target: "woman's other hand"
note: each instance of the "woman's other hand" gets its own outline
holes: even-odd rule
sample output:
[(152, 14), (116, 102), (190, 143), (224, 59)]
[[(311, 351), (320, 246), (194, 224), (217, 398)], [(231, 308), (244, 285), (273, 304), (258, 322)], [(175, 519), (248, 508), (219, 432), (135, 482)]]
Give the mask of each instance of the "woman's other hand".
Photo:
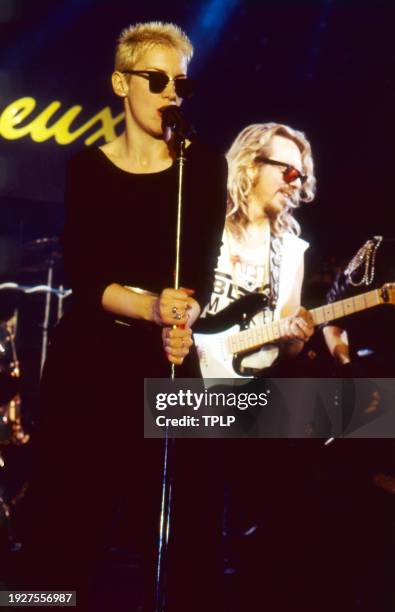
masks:
[(168, 327), (164, 327), (162, 334), (163, 346), (167, 356), (168, 361), (176, 365), (181, 365), (184, 359), (189, 352), (190, 348), (193, 344), (192, 336), (192, 332), (190, 328)]

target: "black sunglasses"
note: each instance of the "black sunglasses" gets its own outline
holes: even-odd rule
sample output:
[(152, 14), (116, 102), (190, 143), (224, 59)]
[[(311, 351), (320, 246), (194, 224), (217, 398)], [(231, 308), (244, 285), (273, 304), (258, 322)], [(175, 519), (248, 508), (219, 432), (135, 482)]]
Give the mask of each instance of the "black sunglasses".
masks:
[(284, 181), (289, 184), (295, 181), (295, 180), (300, 179), (301, 183), (304, 184), (309, 176), (303, 174), (293, 166), (282, 162), (261, 156), (257, 156), (255, 159), (256, 162), (265, 163), (271, 165), (279, 166), (285, 168), (282, 172)]
[(178, 97), (184, 98), (188, 98), (192, 96), (194, 92), (195, 84), (194, 80), (187, 77), (182, 77), (173, 79), (163, 72), (146, 70), (142, 71), (138, 70), (123, 70), (122, 72), (129, 74), (143, 77), (149, 81), (149, 89), (151, 93), (161, 93), (166, 87), (171, 80), (174, 84), (176, 93)]

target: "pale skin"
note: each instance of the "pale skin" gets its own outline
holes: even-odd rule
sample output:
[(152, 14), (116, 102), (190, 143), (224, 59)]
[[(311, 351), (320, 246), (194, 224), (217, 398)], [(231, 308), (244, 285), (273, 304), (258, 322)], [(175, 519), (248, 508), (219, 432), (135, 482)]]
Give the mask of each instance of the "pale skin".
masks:
[[(162, 130), (160, 109), (171, 104), (181, 105), (182, 100), (175, 94), (174, 83), (170, 81), (162, 93), (150, 93), (147, 79), (135, 75), (128, 75), (116, 70), (112, 76), (112, 83), (115, 94), (124, 99), (125, 131), (113, 141), (100, 148), (113, 163), (124, 171), (138, 174), (158, 172), (169, 168), (173, 163), (171, 147), (165, 142)], [(158, 296), (148, 293), (137, 293), (114, 282), (105, 288), (102, 298), (102, 305), (105, 310), (120, 316), (145, 320), (163, 327), (162, 333), (163, 345), (168, 361), (177, 365), (181, 364), (193, 344), (191, 328), (200, 313), (200, 306), (193, 297), (194, 289), (182, 288), (164, 288)], [(187, 72), (187, 60), (180, 51), (172, 47), (157, 45), (148, 49), (140, 55), (132, 70), (156, 70), (164, 72), (171, 78), (184, 78)]]
[[(277, 216), (286, 204), (287, 198), (295, 191), (301, 189), (301, 182), (299, 178), (289, 184), (284, 181), (281, 167), (267, 164), (259, 165), (250, 170), (254, 185), (249, 198), (247, 207), (248, 221), (244, 238), (248, 243), (249, 247), (260, 246), (265, 236), (265, 225), (270, 224), (270, 219)], [(282, 353), (289, 357), (296, 356), (302, 349), (314, 332), (314, 326), (308, 311), (301, 306), (300, 302), (304, 268), (302, 263), (297, 272), (290, 298), (283, 308), (280, 314), (285, 320), (282, 326), (281, 347)], [(271, 141), (268, 157), (294, 167), (302, 173), (302, 161), (300, 149), (294, 141), (283, 136), (275, 135)]]

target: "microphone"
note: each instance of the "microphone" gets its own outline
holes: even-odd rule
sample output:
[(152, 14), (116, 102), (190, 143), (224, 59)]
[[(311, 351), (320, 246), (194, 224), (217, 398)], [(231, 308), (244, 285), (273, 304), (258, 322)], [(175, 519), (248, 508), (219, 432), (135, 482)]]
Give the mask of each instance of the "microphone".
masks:
[(162, 108), (160, 111), (162, 115), (162, 128), (165, 135), (167, 130), (171, 130), (175, 136), (182, 140), (186, 139), (191, 140), (196, 135), (196, 131), (192, 124), (184, 117), (179, 107), (173, 104)]

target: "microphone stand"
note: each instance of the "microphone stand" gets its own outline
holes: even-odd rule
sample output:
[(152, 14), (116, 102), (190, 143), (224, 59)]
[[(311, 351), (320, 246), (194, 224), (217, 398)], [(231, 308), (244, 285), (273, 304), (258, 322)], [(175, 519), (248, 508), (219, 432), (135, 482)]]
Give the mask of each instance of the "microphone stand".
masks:
[[(173, 479), (172, 471), (174, 456), (175, 439), (168, 436), (168, 428), (165, 432), (163, 463), (162, 488), (157, 563), (156, 584), (156, 603), (155, 612), (165, 612), (166, 606), (166, 589), (167, 567), (169, 552), (169, 542), (171, 522), (171, 510)], [(174, 131), (173, 135), (176, 152), (177, 176), (178, 176), (177, 205), (176, 240), (175, 249), (175, 273), (174, 288), (179, 290), (180, 282), (180, 258), (183, 198), (184, 166), (186, 160), (185, 153), (185, 136)], [(171, 364), (171, 380), (176, 379), (175, 364)]]

